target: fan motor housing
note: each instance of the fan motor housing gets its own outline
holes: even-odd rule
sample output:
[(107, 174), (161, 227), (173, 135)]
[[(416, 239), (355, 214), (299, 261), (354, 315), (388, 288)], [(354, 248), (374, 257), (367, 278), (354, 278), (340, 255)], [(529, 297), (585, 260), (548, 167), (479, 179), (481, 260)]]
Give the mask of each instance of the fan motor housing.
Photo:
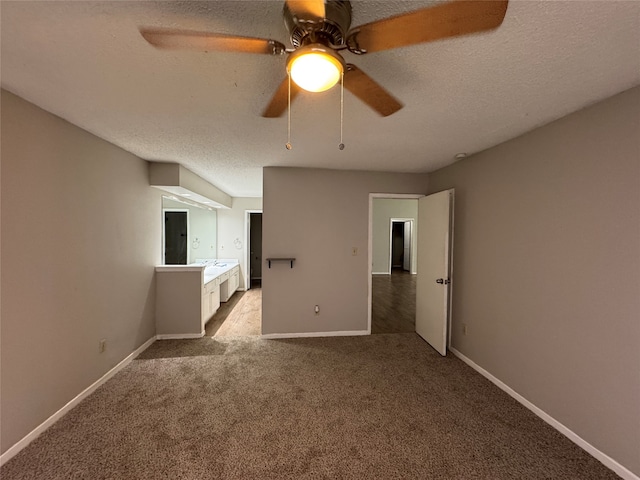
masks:
[(321, 19), (313, 18), (302, 18), (294, 16), (286, 2), (284, 6), (283, 13), (285, 25), (290, 35), (291, 44), (296, 48), (298, 48), (309, 43), (314, 43), (318, 42), (330, 45), (344, 45), (346, 40), (346, 35), (349, 30), (351, 23), (352, 6), (349, 0), (329, 0), (325, 2), (325, 18)]

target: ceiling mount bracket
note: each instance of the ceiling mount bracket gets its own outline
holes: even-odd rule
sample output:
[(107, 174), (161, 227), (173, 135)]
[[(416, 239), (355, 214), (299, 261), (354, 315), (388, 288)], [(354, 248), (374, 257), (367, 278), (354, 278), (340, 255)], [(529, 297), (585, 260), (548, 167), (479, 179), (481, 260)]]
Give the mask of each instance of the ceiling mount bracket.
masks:
[(358, 40), (358, 35), (360, 31), (359, 29), (355, 29), (350, 31), (346, 42), (347, 47), (350, 52), (357, 55), (362, 55), (367, 53), (367, 50), (360, 47)]
[(288, 52), (285, 46), (281, 43), (274, 40), (268, 40), (269, 46), (272, 50), (272, 54), (275, 55), (282, 55)]
[(304, 18), (299, 14), (293, 13), (287, 1), (283, 9), (283, 14), (285, 26), (290, 35), (291, 44), (296, 48), (303, 46), (308, 42), (308, 37), (312, 36), (312, 44), (315, 38), (322, 37), (328, 44), (337, 45), (344, 45), (346, 35), (351, 25), (352, 11), (352, 7), (349, 0), (337, 0), (324, 3), (324, 17), (320, 18), (314, 17)]

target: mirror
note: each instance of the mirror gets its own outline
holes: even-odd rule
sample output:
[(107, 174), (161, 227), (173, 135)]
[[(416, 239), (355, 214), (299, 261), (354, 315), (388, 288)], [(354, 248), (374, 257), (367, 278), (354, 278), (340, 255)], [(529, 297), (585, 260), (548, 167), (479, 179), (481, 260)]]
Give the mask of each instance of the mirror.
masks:
[(189, 264), (206, 259), (213, 259), (217, 257), (217, 210), (194, 203), (188, 203), (177, 198), (162, 196), (162, 203), (163, 229), (162, 236), (163, 256), (162, 263), (167, 265), (174, 264)]

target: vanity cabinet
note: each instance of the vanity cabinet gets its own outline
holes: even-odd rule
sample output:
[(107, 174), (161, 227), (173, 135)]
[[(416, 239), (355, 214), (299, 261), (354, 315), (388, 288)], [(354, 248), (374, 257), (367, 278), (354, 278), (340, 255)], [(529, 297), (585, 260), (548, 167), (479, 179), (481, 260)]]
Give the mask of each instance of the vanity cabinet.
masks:
[(217, 311), (220, 305), (220, 295), (219, 278), (215, 278), (203, 286), (202, 307), (202, 329), (205, 325)]
[(204, 335), (203, 311), (203, 267), (177, 266), (158, 266), (156, 270), (156, 331), (158, 339), (171, 338), (198, 338)]
[(239, 287), (239, 266), (235, 266), (228, 272), (224, 274), (226, 276), (224, 281), (221, 277), (220, 292), (220, 302), (227, 302), (231, 297), (235, 293)]
[(230, 284), (229, 288), (231, 292), (231, 294), (235, 293), (238, 290), (239, 286), (239, 267), (238, 268), (237, 266), (230, 277)]
[(162, 265), (156, 267), (156, 331), (158, 339), (181, 338), (198, 338), (203, 336), (205, 332), (205, 326), (219, 308), (221, 301), (226, 302), (239, 287), (239, 265), (229, 262), (222, 265), (195, 264), (189, 265)]

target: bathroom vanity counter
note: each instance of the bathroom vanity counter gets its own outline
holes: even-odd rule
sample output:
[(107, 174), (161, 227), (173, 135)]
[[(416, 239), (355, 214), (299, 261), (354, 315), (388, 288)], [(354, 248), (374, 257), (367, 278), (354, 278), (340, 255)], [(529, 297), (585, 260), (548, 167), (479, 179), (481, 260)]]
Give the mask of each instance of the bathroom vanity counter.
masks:
[(239, 266), (237, 261), (219, 261), (218, 266), (210, 262), (205, 262), (187, 265), (162, 265), (156, 267), (156, 327), (158, 338), (198, 338), (204, 335), (205, 325), (217, 311), (221, 301), (226, 302), (237, 289), (239, 285)]
[(204, 271), (204, 284), (206, 284), (213, 280), (217, 278), (221, 279), (221, 282), (226, 280), (232, 275), (239, 272), (239, 265), (237, 262), (233, 263), (228, 263), (222, 262), (218, 265), (206, 265)]

